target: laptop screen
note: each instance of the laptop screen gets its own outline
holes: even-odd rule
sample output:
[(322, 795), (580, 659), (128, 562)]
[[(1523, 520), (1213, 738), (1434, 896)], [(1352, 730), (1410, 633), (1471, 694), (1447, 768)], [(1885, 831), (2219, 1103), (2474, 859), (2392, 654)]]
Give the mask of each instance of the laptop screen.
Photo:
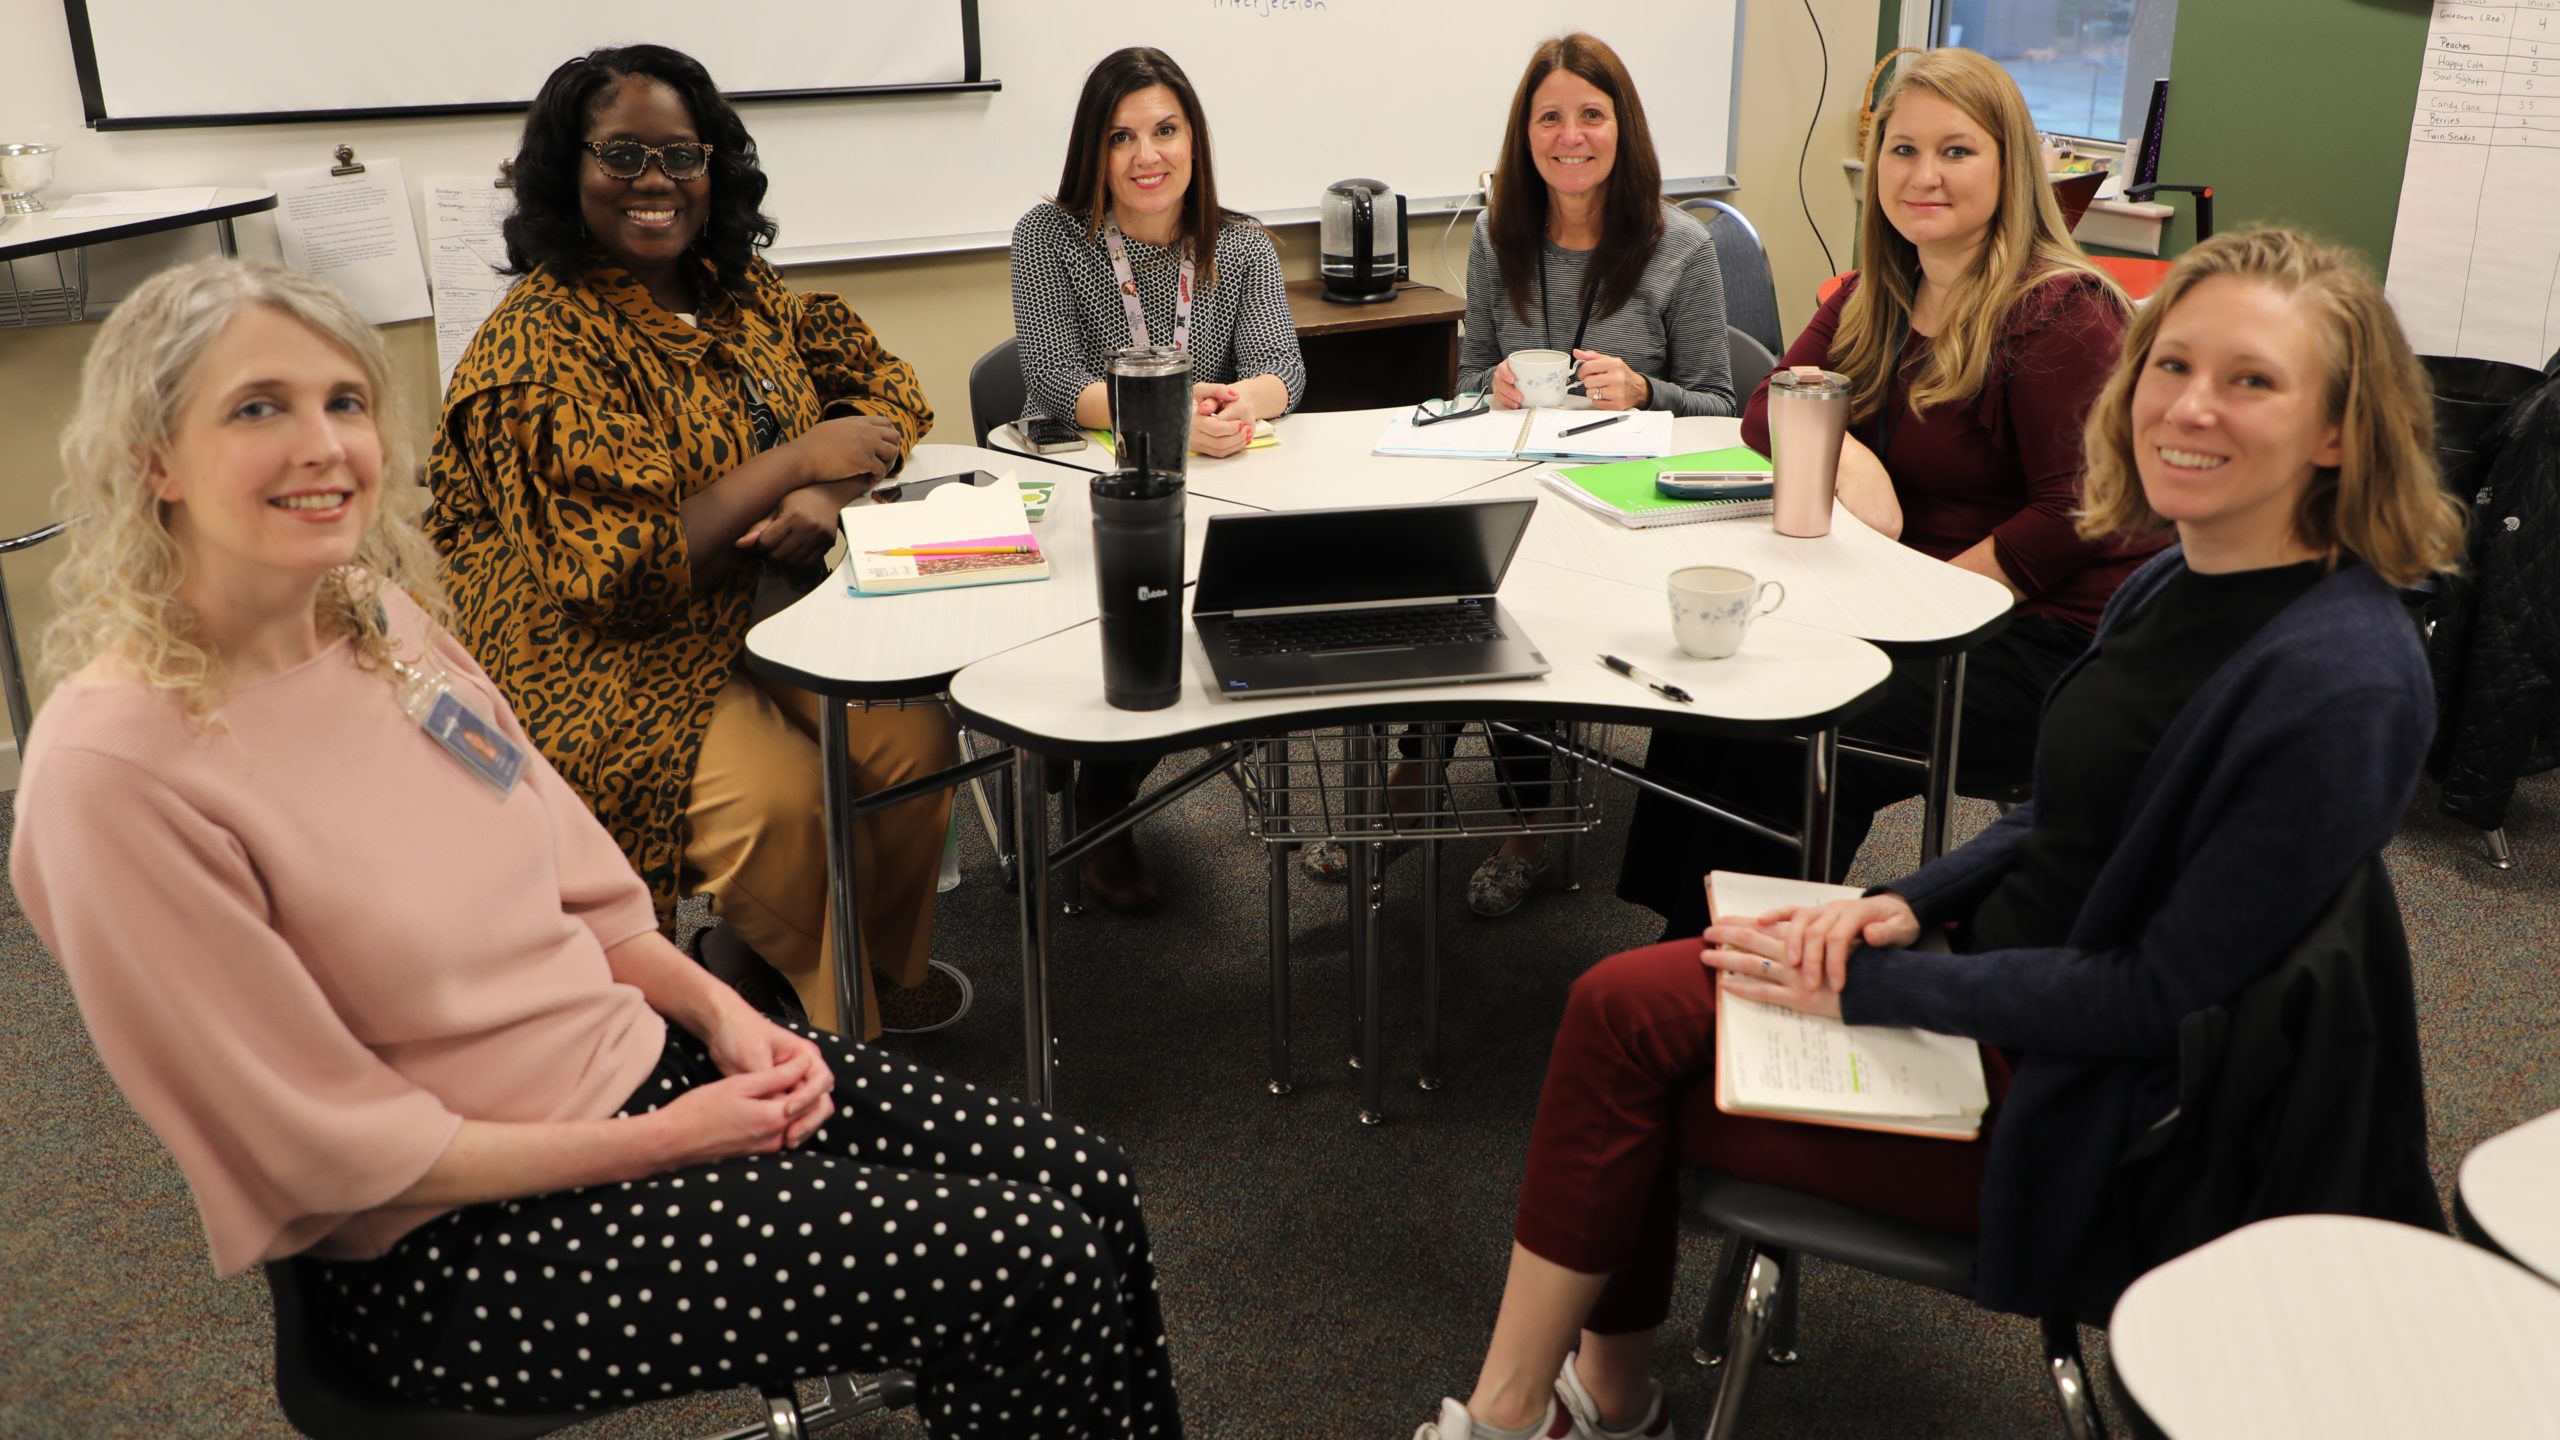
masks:
[(1193, 606), (1195, 614), (1496, 593), (1537, 502), (1533, 498), (1214, 516), (1209, 521)]

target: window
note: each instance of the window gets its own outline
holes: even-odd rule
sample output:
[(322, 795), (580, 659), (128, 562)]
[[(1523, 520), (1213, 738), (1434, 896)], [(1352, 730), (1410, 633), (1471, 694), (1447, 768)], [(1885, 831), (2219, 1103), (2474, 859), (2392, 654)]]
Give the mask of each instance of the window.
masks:
[(2154, 80), (2167, 77), (2178, 0), (1935, 0), (1936, 41), (1981, 51), (2006, 68), (2025, 95), (2038, 128), (2046, 133), (2130, 143), (2141, 133)]

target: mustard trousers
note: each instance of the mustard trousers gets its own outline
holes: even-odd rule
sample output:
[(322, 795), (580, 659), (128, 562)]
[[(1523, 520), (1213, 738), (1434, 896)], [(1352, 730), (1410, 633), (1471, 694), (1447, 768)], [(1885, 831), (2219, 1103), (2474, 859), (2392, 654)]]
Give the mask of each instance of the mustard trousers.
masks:
[[(819, 696), (781, 682), (764, 680), (735, 669), (717, 696), (688, 797), (683, 883), (688, 892), (708, 895), (714, 912), (789, 980), (817, 1029), (840, 1030), (834, 983), (833, 917), (828, 908)], [(856, 881), (866, 973), (862, 978), (868, 1038), (878, 1035), (875, 975), (904, 988), (921, 982), (927, 972), (936, 881), (953, 797), (945, 790), (866, 816), (856, 827)], [(868, 795), (949, 767), (957, 758), (954, 725), (941, 705), (925, 704), (899, 709), (851, 710), (847, 716), (852, 798)]]

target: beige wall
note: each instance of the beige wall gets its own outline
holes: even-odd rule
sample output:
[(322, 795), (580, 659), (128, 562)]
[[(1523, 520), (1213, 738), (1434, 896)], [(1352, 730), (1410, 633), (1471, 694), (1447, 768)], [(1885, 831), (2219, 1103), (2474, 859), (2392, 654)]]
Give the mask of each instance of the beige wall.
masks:
[[(1005, 253), (989, 251), (809, 268), (790, 273), (794, 286), (843, 292), (890, 348), (916, 366), (937, 412), (936, 441), (967, 443), (971, 435), (965, 380), (973, 359), (1013, 330)], [(1746, 7), (1737, 164), (1742, 190), (1730, 198), (1754, 220), (1770, 250), (1783, 316), (1790, 331), (1811, 315), (1813, 285), (1827, 272), (1798, 203), (1795, 173), (1821, 70), (1812, 28), (1799, 6), (1764, 3)], [(19, 534), (47, 522), (59, 477), (54, 438), (76, 395), (76, 373), (95, 325), (0, 332), (0, 534)], [(1852, 197), (1838, 163), (1853, 145), (1858, 83), (1871, 62), (1878, 0), (1813, 0), (1831, 49), (1830, 90), (1805, 167), (1805, 192), (1840, 265), (1850, 262)], [(424, 321), (386, 327), (423, 439), (435, 401), (432, 328)], [(1469, 222), (1440, 219), (1416, 224), (1417, 280), (1454, 287), (1463, 275)], [(41, 549), (8, 562), (7, 580), (20, 634), (31, 641), (50, 609), (42, 587), (52, 565)], [(1284, 267), (1292, 277), (1313, 275), (1312, 227), (1297, 224), (1279, 232)], [(172, 259), (196, 252), (171, 246)]]

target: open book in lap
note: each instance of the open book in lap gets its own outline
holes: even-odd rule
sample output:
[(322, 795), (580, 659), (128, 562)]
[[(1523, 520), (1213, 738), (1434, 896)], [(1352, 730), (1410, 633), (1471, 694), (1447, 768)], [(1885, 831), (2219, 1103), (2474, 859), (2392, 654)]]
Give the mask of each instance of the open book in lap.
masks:
[[(1977, 1137), (1989, 1101), (1980, 1048), (1975, 1041), (1902, 1027), (1856, 1026), (1722, 993), (1718, 998), (1716, 1105), (1728, 1113), (1962, 1141)], [(1750, 919), (1784, 906), (1813, 906), (1862, 894), (1856, 887), (1719, 871), (1709, 877), (1709, 912), (1719, 919)]]

